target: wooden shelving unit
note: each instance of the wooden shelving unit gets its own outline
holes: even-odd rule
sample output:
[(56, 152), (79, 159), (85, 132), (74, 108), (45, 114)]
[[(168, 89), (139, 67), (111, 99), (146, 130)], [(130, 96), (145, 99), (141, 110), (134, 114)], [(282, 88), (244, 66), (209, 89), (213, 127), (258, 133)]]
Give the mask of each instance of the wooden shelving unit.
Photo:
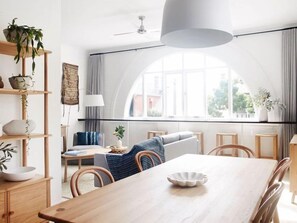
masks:
[[(38, 212), (42, 209), (50, 206), (50, 186), (49, 163), (49, 147), (48, 116), (48, 96), (51, 92), (48, 91), (48, 55), (52, 51), (44, 50), (45, 51), (39, 50), (39, 56), (43, 56), (44, 60), (44, 81), (42, 90), (26, 90), (4, 89), (0, 89), (0, 94), (7, 95), (43, 95), (43, 108), (44, 114), (43, 133), (36, 133), (28, 135), (4, 135), (0, 138), (0, 142), (21, 141), (22, 147), (22, 165), (27, 167), (27, 154), (28, 140), (36, 138), (43, 138), (44, 142), (42, 146), (44, 150), (44, 176), (38, 176), (25, 182), (6, 182), (0, 179), (0, 223), (5, 222), (43, 222), (43, 220), (38, 217)], [(3, 41), (0, 41), (0, 54), (14, 57), (17, 53), (16, 48), (16, 44)], [(31, 56), (30, 52), (24, 56), (21, 61), (22, 71), (22, 75), (26, 76), (26, 58)], [(21, 113), (23, 121), (27, 116), (27, 115), (24, 103), (22, 103)], [(30, 205), (26, 201), (29, 201)]]

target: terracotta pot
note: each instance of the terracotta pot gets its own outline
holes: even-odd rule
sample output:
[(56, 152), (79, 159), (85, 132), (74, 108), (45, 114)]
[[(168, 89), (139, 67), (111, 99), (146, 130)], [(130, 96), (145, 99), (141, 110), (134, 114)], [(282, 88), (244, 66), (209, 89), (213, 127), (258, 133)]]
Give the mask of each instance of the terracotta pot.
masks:
[[(16, 43), (17, 42), (16, 39), (16, 32), (15, 30), (10, 33), (10, 35), (8, 35), (9, 33), (8, 29), (4, 29), (3, 32), (7, 41), (10, 42)], [(21, 41), (22, 43), (25, 38), (26, 38), (27, 34), (24, 34), (23, 36), (22, 32), (19, 32), (20, 35), (22, 35), (22, 37)], [(25, 42), (21, 45), (25, 45), (26, 44), (26, 40)]]

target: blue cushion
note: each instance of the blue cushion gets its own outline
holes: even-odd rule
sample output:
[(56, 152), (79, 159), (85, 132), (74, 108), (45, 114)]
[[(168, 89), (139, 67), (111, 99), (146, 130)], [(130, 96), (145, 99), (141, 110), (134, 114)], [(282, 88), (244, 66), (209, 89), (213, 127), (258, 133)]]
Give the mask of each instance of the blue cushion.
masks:
[(88, 134), (88, 145), (99, 145), (99, 132), (87, 132)]
[(77, 145), (88, 145), (88, 133), (86, 132), (77, 132)]
[[(77, 132), (77, 145), (99, 145), (99, 132)], [(100, 142), (102, 140), (101, 138)]]

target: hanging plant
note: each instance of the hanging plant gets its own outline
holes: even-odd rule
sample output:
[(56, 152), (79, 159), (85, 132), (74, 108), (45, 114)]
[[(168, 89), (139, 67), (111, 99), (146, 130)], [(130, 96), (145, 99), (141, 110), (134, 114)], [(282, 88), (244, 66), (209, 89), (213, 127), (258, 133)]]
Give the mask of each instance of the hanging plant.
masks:
[(24, 25), (19, 26), (15, 22), (17, 18), (14, 18), (11, 24), (10, 22), (7, 28), (3, 30), (5, 36), (7, 40), (7, 41), (11, 42), (16, 43), (17, 53), (17, 55), (15, 55), (14, 60), (18, 63), (21, 57), (25, 57), (26, 54), (31, 54), (32, 60), (32, 75), (34, 75), (35, 69), (35, 60), (36, 54), (38, 57), (38, 52), (40, 49), (44, 50), (43, 42), (42, 41), (43, 36), (42, 29), (38, 29), (32, 26)]

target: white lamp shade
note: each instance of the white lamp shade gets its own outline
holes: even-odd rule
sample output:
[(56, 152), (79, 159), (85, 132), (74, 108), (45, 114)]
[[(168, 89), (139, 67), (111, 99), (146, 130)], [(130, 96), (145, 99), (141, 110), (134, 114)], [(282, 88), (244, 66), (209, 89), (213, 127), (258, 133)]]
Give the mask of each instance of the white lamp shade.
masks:
[(86, 95), (84, 105), (87, 106), (104, 106), (104, 103), (102, 95)]
[(161, 35), (161, 42), (169, 46), (184, 48), (199, 48), (215, 46), (227, 43), (233, 39), (232, 28), (228, 0), (167, 0), (164, 7), (162, 28)]

